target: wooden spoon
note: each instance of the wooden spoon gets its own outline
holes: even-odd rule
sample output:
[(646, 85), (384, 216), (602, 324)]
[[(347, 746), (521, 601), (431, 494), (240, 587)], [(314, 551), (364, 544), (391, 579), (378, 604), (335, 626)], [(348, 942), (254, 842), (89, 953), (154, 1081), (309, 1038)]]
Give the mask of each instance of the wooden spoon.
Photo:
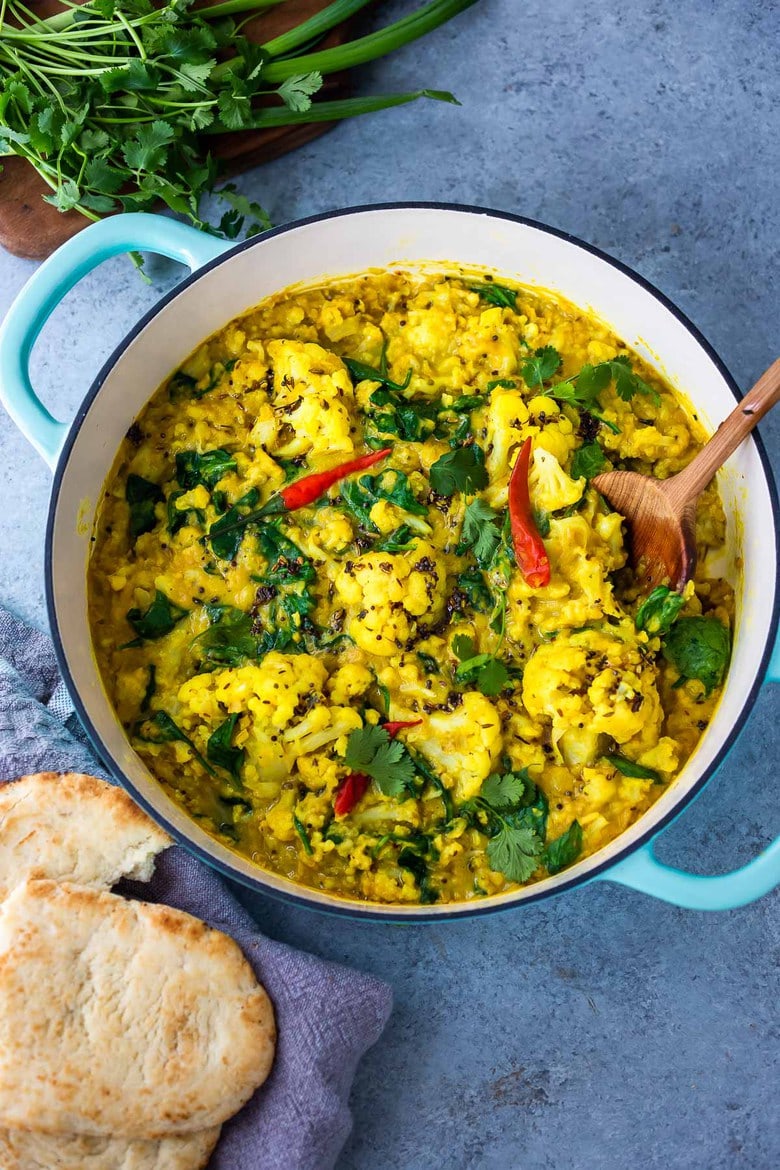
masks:
[(723, 423), (705, 446), (684, 470), (668, 479), (662, 480), (632, 472), (612, 471), (594, 477), (592, 484), (627, 521), (631, 543), (631, 558), (641, 584), (649, 589), (666, 582), (674, 589), (681, 590), (693, 575), (696, 567), (695, 518), (697, 499), (719, 469), (762, 418), (780, 399), (780, 359), (776, 359)]

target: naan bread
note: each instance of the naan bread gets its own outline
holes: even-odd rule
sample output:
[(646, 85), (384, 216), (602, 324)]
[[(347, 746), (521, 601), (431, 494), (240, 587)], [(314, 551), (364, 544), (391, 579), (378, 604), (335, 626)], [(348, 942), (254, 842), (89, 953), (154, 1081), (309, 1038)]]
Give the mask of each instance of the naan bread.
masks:
[(152, 1141), (129, 1141), (125, 1139), (42, 1133), (24, 1130), (0, 1130), (0, 1170), (203, 1170), (217, 1142), (220, 1131), (218, 1127), (204, 1132)]
[(4, 898), (11, 889), (28, 878), (49, 878), (108, 889), (124, 876), (146, 881), (151, 877), (156, 855), (171, 844), (170, 838), (135, 804), (124, 790), (93, 777), (81, 774), (40, 773), (25, 776), (14, 782), (0, 785), (0, 899)]
[(275, 1046), (273, 1006), (237, 945), (225, 935), (170, 907), (126, 900), (111, 893), (42, 879), (17, 886), (0, 906), (0, 1125), (58, 1133), (153, 1139), (219, 1126), (245, 1103), (270, 1072)]

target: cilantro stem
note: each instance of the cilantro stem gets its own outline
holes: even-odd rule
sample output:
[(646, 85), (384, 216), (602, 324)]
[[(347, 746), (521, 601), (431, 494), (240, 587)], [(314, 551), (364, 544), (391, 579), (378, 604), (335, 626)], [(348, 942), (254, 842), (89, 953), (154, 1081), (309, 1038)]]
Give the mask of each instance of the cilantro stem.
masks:
[[(335, 1), (298, 26), (264, 44), (264, 49), (274, 57), (282, 56), (319, 37), (366, 6), (371, 0), (333, 0)], [(244, 0), (233, 0), (238, 4)], [(212, 14), (214, 9), (209, 9)]]
[(406, 17), (373, 33), (342, 45), (287, 60), (271, 62), (264, 71), (264, 78), (269, 81), (281, 81), (300, 73), (315, 71), (326, 74), (366, 63), (393, 51), (423, 36), (467, 8), (474, 4), (477, 0), (432, 0), (427, 5)]
[[(272, 108), (257, 112), (245, 128), (258, 129), (303, 123), (333, 121), (374, 112), (412, 102), (421, 98), (425, 98), (458, 104), (454, 96), (443, 91), (421, 90), (402, 94), (380, 95), (343, 99), (330, 102), (315, 103), (308, 111), (297, 113), (284, 108)], [(228, 128), (217, 124), (210, 128), (213, 133), (228, 132)]]

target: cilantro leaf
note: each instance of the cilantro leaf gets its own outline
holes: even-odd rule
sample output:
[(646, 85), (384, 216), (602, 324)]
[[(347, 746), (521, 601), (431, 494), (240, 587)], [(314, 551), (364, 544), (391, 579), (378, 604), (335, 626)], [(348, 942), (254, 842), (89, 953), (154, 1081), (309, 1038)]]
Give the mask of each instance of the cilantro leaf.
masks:
[(456, 681), (466, 684), (474, 683), (479, 691), (487, 696), (497, 696), (508, 684), (510, 676), (504, 664), (492, 654), (476, 654), (473, 639), (464, 634), (456, 634), (452, 642), (453, 651), (460, 661), (455, 673)]
[(477, 498), (470, 502), (466, 507), (460, 542), (457, 549), (458, 555), (470, 547), (478, 564), (484, 569), (488, 566), (501, 539), (501, 535), (496, 523), (499, 518), (497, 513), (483, 501)]
[(581, 853), (583, 837), (582, 828), (576, 818), (566, 831), (548, 844), (544, 851), (542, 860), (550, 875), (554, 875), (575, 862)]
[(525, 783), (522, 775), (518, 773), (509, 773), (503, 775), (493, 773), (483, 783), (479, 794), (490, 806), (499, 811), (505, 811), (517, 805), (523, 795), (525, 788)]
[(128, 166), (134, 171), (153, 170), (163, 165), (167, 155), (167, 147), (174, 139), (175, 133), (172, 127), (166, 122), (158, 120), (146, 125), (141, 125), (134, 137), (123, 146), (122, 154)]
[(476, 444), (466, 447), (458, 448), (445, 453), (432, 465), (429, 477), (434, 494), (441, 496), (452, 496), (456, 491), (471, 494), (486, 487), (488, 482), (488, 475), (484, 462), (484, 451)]
[(662, 635), (668, 633), (685, 604), (685, 598), (680, 594), (670, 589), (666, 586), (660, 586), (653, 590), (640, 606), (635, 617), (635, 625), (638, 630), (643, 630), (652, 635)]
[(597, 441), (593, 441), (582, 446), (575, 451), (572, 461), (570, 474), (573, 479), (584, 478), (589, 481), (604, 470), (607, 461), (603, 450)]
[(518, 291), (495, 283), (491, 282), (478, 285), (470, 286), (470, 291), (478, 293), (481, 298), (492, 305), (515, 310)]
[(544, 383), (550, 379), (559, 369), (562, 363), (561, 355), (557, 349), (550, 345), (535, 349), (534, 354), (525, 360), (521, 368), (521, 375), (529, 388), (538, 387), (541, 391)]
[(72, 179), (63, 179), (52, 195), (43, 196), (44, 201), (53, 205), (59, 211), (64, 213), (78, 206), (81, 200), (81, 192), (79, 187)]
[(402, 743), (391, 738), (382, 727), (367, 724), (350, 734), (345, 755), (345, 763), (351, 770), (368, 775), (375, 781), (379, 789), (385, 796), (398, 797), (412, 784), (415, 773), (414, 763)]
[(543, 845), (540, 838), (532, 829), (524, 827), (517, 828), (510, 825), (504, 824), (496, 835), (488, 841), (486, 852), (489, 864), (493, 870), (502, 873), (510, 881), (520, 883), (527, 881), (533, 874), (538, 866)]
[(657, 771), (643, 766), (619, 754), (609, 754), (602, 757), (623, 775), (630, 778), (651, 780), (655, 783), (663, 783), (662, 779)]
[(698, 679), (704, 684), (706, 695), (721, 684), (729, 662), (731, 651), (731, 641), (729, 632), (723, 624), (713, 617), (698, 616), (679, 619), (666, 636), (663, 645), (664, 656), (677, 668), (681, 679)]
[(293, 111), (300, 112), (308, 110), (312, 106), (311, 96), (321, 89), (323, 82), (322, 74), (317, 71), (308, 73), (293, 75), (285, 79), (277, 91), (279, 96), (287, 107)]

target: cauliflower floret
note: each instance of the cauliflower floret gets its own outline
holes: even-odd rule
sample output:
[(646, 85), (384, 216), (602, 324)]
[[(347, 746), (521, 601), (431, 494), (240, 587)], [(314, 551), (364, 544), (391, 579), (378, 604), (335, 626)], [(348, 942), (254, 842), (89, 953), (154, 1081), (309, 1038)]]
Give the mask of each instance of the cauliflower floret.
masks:
[(354, 449), (352, 434), (353, 427), (354, 393), (351, 379), (341, 359), (316, 344), (282, 340), (268, 342), (267, 348), (273, 363), (274, 377), (274, 408), (280, 420), (273, 446), (276, 452), (287, 457), (308, 453), (351, 453)]
[(368, 668), (358, 663), (347, 663), (338, 669), (331, 677), (327, 684), (327, 688), (334, 703), (345, 704), (351, 699), (358, 697), (364, 694), (374, 682), (374, 676)]
[(410, 619), (425, 617), (433, 623), (442, 614), (446, 599), (446, 569), (439, 552), (425, 541), (418, 541), (414, 551), (414, 559), (399, 554), (369, 553), (345, 564), (335, 580), (337, 595), (353, 612), (347, 631), (362, 650), (386, 657), (392, 655), (409, 637), (412, 629)]
[(499, 307), (492, 307), (481, 311), (478, 317), (470, 317), (459, 336), (456, 351), (463, 361), (467, 363), (489, 362), (490, 376), (507, 378), (514, 374), (517, 368), (517, 335), (515, 325), (504, 322), (504, 310)]
[[(361, 723), (358, 715), (349, 708), (328, 708), (323, 693), (327, 672), (322, 662), (307, 655), (284, 655), (274, 651), (265, 656), (261, 667), (255, 664), (195, 675), (180, 687), (177, 697), (183, 708), (183, 725), (188, 732), (209, 721), (213, 727), (223, 720), (225, 712), (242, 714), (234, 744), (247, 750), (243, 776), (246, 787), (258, 795), (270, 795), (289, 774), (296, 755), (343, 736)], [(281, 733), (291, 728), (296, 732), (303, 727), (298, 741), (287, 742)], [(315, 725), (321, 711), (325, 713), (327, 724)]]
[(529, 476), (529, 486), (531, 499), (534, 507), (549, 512), (568, 507), (579, 501), (587, 484), (584, 479), (573, 480), (562, 468), (557, 458), (538, 444), (534, 447)]
[(436, 767), (447, 787), (453, 788), (457, 800), (465, 800), (475, 796), (500, 755), (502, 744), (501, 720), (493, 704), (479, 692), (465, 692), (460, 706), (453, 711), (435, 711), (419, 727), (410, 729), (408, 733), (409, 743), (421, 750)]
[(612, 738), (618, 745), (629, 745), (639, 753), (657, 745), (663, 718), (655, 667), (643, 659), (635, 642), (597, 631), (583, 631), (578, 633), (560, 633), (555, 641), (537, 647), (526, 667), (523, 679), (523, 702), (531, 717), (551, 721), (553, 745), (568, 765), (592, 764), (603, 749), (602, 736)]
[(497, 389), (492, 394), (487, 414), (487, 448), (486, 465), (491, 483), (495, 483), (503, 477), (508, 476), (511, 453), (525, 440), (527, 432), (525, 428), (529, 420), (529, 411), (522, 396), (518, 391)]

